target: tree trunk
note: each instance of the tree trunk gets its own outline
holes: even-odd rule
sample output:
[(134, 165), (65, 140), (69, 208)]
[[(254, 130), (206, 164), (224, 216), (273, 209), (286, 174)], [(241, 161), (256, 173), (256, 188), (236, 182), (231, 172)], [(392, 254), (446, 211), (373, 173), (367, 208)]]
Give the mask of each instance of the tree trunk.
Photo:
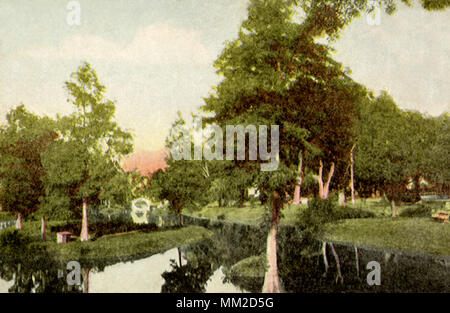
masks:
[(328, 199), (329, 195), (329, 189), (332, 177), (334, 173), (335, 165), (333, 161), (331, 164), (330, 170), (328, 176), (327, 182), (326, 182), (324, 187), (323, 188), (323, 198), (321, 199)]
[(351, 195), (353, 208), (354, 207), (356, 206), (355, 194), (354, 183), (354, 157), (353, 152), (354, 154), (355, 144), (352, 148), (350, 155), (351, 166), (350, 169), (350, 175), (351, 173), (350, 181)]
[(398, 217), (398, 212), (396, 204), (394, 199), (392, 199), (391, 202), (392, 209), (393, 213), (393, 217), (396, 218)]
[(330, 246), (336, 262), (337, 272), (337, 277), (336, 279), (343, 283), (344, 280), (341, 269), (341, 264), (339, 258), (339, 257), (335, 248), (333, 244), (333, 243), (330, 242)]
[(320, 199), (324, 199), (324, 195), (323, 178), (323, 164), (322, 160), (320, 160), (319, 175), (317, 179), (319, 183), (319, 197)]
[(355, 258), (356, 266), (357, 278), (360, 278), (360, 266), (359, 262), (360, 264), (359, 255), (359, 251), (358, 247), (355, 246), (354, 248), (355, 252)]
[(83, 268), (83, 282), (84, 288), (83, 292), (85, 293), (89, 293), (90, 281), (89, 283), (90, 270), (87, 268)]
[(180, 226), (183, 226), (183, 216), (181, 212), (179, 214), (179, 220)]
[(244, 188), (241, 192), (240, 207), (243, 208), (245, 207), (246, 196), (247, 190)]
[(300, 158), (299, 162), (298, 171), (297, 183), (295, 187), (294, 195), (294, 199), (293, 203), (296, 205), (299, 205), (300, 203), (301, 192), (302, 176), (302, 162), (303, 160), (301, 152), (300, 154)]
[(325, 277), (327, 273), (329, 268), (329, 265), (327, 257), (327, 251), (326, 249), (327, 243), (325, 240), (322, 244), (322, 252), (323, 260), (325, 268), (325, 271), (324, 275)]
[(181, 267), (187, 264), (187, 261), (186, 260), (184, 251), (179, 247), (176, 249), (178, 250), (179, 266), (180, 267)]
[(46, 239), (46, 227), (47, 225), (45, 216), (43, 217), (42, 218), (41, 234), (41, 238), (45, 243)]
[(281, 291), (280, 281), (278, 272), (277, 261), (277, 236), (279, 221), (281, 204), (281, 200), (279, 195), (277, 191), (274, 191), (273, 196), (272, 218), (270, 230), (267, 239), (267, 252), (266, 257), (268, 268), (265, 274), (263, 289), (263, 293), (280, 293)]
[(18, 230), (22, 230), (22, 214), (20, 213), (18, 213), (18, 219), (17, 217), (16, 227)]
[(334, 173), (335, 165), (333, 161), (331, 164), (330, 169), (327, 180), (325, 184), (323, 182), (323, 163), (321, 159), (320, 161), (319, 174), (317, 178), (319, 185), (319, 198), (322, 199), (328, 199), (329, 193), (329, 189), (332, 177)]
[(83, 198), (82, 221), (82, 229), (80, 237), (82, 242), (85, 242), (89, 240), (88, 227), (88, 214), (87, 199), (85, 198)]
[(339, 191), (339, 204), (340, 206), (344, 206), (345, 207), (346, 205), (345, 192), (341, 191)]

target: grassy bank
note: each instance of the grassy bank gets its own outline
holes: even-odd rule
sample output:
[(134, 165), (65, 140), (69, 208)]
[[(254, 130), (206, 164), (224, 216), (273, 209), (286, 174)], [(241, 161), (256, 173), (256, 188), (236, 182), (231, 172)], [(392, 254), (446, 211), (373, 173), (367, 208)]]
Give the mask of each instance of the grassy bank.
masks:
[(24, 222), (22, 232), (40, 245), (45, 246), (49, 252), (62, 261), (71, 260), (119, 259), (130, 258), (143, 255), (149, 255), (175, 247), (192, 243), (212, 236), (212, 232), (202, 227), (194, 226), (145, 232), (141, 231), (104, 236), (93, 241), (83, 242), (76, 240), (66, 244), (56, 244), (56, 233), (50, 231), (51, 227), (64, 224), (63, 222), (57, 222), (53, 221), (48, 223), (47, 228), (47, 242), (40, 242), (40, 222)]
[(49, 252), (54, 253), (62, 260), (69, 259), (86, 259), (90, 260), (97, 259), (101, 259), (130, 258), (143, 255), (148, 255), (179, 246), (190, 244), (212, 236), (211, 232), (204, 228), (196, 226), (191, 226), (177, 229), (152, 231), (147, 233), (139, 232), (116, 235), (105, 236), (94, 241), (84, 242), (77, 241), (67, 244), (46, 243)]
[(332, 241), (351, 243), (357, 245), (361, 245), (395, 249), (418, 252), (423, 252), (440, 255), (450, 255), (450, 224), (433, 221), (431, 218), (372, 218), (370, 219), (358, 219), (346, 220), (331, 224), (326, 225), (325, 230), (324, 239)]

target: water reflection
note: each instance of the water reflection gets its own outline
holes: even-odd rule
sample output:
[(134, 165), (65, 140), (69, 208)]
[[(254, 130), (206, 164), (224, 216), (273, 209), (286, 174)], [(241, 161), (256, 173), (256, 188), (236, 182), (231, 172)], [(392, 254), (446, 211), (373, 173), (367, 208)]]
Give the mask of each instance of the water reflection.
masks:
[(224, 282), (224, 275), (222, 269), (212, 265), (209, 259), (202, 258), (203, 254), (196, 255), (192, 251), (200, 251), (199, 245), (191, 247), (185, 247), (175, 248), (159, 254), (139, 260), (107, 266), (101, 271), (91, 271), (89, 277), (89, 292), (93, 293), (102, 292), (117, 292), (121, 293), (132, 292), (149, 292), (153, 293), (164, 292), (187, 292), (191, 293), (196, 292), (242, 292), (240, 289), (229, 283)]

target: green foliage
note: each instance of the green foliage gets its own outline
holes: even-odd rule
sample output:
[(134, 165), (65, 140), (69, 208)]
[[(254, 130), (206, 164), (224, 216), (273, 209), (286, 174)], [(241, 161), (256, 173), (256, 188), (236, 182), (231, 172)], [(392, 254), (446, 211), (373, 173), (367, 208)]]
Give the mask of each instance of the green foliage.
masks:
[(186, 143), (193, 145), (193, 139), (189, 131), (185, 126), (185, 122), (180, 114), (178, 120), (174, 123), (166, 140), (166, 147), (170, 150), (170, 154), (167, 156), (166, 160), (168, 167), (160, 170), (153, 174), (150, 185), (149, 192), (153, 198), (160, 200), (165, 200), (169, 201), (170, 208), (177, 214), (181, 214), (184, 208), (188, 208), (192, 210), (198, 209), (207, 204), (210, 198), (208, 191), (211, 187), (211, 183), (209, 167), (209, 161), (194, 160), (192, 148), (189, 161), (183, 158), (180, 159), (172, 154), (180, 149), (189, 149), (184, 146), (179, 146), (181, 136), (186, 136)]
[(0, 211), (0, 222), (3, 221), (9, 221), (14, 220), (18, 217), (13, 214), (9, 212), (4, 212)]
[(153, 175), (151, 183), (152, 194), (159, 200), (165, 200), (169, 201), (170, 207), (175, 213), (180, 214), (184, 208), (188, 208), (193, 209), (200, 208), (208, 202), (208, 194), (205, 192), (208, 188), (209, 181), (202, 172), (203, 161), (178, 160), (180, 161), (168, 159), (167, 162), (169, 166), (167, 169), (158, 171)]
[(171, 266), (172, 270), (164, 272), (161, 276), (164, 278), (165, 282), (161, 289), (161, 293), (196, 293), (205, 292), (206, 288), (205, 289), (206, 284), (213, 272), (209, 262), (200, 262), (194, 265), (190, 263), (180, 266), (173, 260), (171, 260)]
[(421, 204), (421, 205), (409, 207), (402, 211), (399, 215), (401, 217), (431, 217), (433, 211), (431, 206), (423, 204)]
[(433, 213), (434, 214), (437, 213), (442, 210), (442, 211), (445, 210), (445, 202), (443, 201), (428, 201), (417, 205), (413, 205), (408, 207), (401, 211), (400, 212), (399, 216), (402, 217), (431, 217)]
[(357, 117), (356, 101), (365, 96), (365, 89), (353, 82), (341, 65), (331, 58), (331, 49), (328, 45), (318, 43), (316, 39), (326, 34), (330, 35), (336, 32), (342, 25), (335, 11), (326, 11), (326, 5), (316, 1), (304, 1), (302, 8), (307, 11), (307, 16), (299, 22), (294, 19), (295, 12), (299, 4), (295, 1), (261, 1), (255, 0), (250, 2), (247, 19), (242, 23), (238, 39), (228, 43), (215, 63), (219, 75), (225, 77), (206, 100), (203, 110), (214, 115), (206, 121), (223, 127), (227, 125), (280, 125), (279, 148), (279, 165), (277, 171), (260, 173), (258, 168), (261, 160), (245, 162), (234, 161), (235, 167), (244, 168), (249, 172), (255, 172), (258, 188), (263, 196), (270, 196), (276, 189), (283, 199), (286, 192), (291, 192), (295, 181), (300, 151), (304, 155), (305, 165), (316, 173), (322, 160), (328, 168), (332, 162), (337, 163), (336, 177), (340, 179), (344, 176), (349, 152), (353, 144), (356, 134), (354, 121)]
[(233, 265), (230, 270), (230, 279), (245, 278), (263, 278), (267, 269), (266, 262), (266, 255), (260, 255), (256, 256), (252, 256), (244, 259)]
[[(89, 231), (90, 235), (94, 238), (98, 238), (107, 235), (130, 232), (133, 231), (141, 231), (146, 232), (158, 230), (155, 224), (136, 224), (132, 222), (112, 221), (108, 222), (98, 222), (89, 224)], [(55, 232), (68, 231), (74, 234), (79, 234), (81, 231), (81, 225), (78, 223), (67, 223), (69, 224), (59, 225), (51, 227), (51, 232)]]
[(300, 211), (298, 221), (298, 225), (302, 228), (307, 229), (312, 231), (316, 231), (325, 224), (334, 222), (340, 220), (346, 219), (369, 218), (376, 217), (373, 213), (360, 208), (346, 207), (339, 206), (334, 198), (325, 200), (317, 198), (314, 198), (308, 201), (308, 205), (305, 209)]
[(7, 115), (7, 123), (6, 127), (0, 129), (0, 206), (5, 210), (15, 214), (20, 213), (25, 217), (34, 212), (39, 208), (40, 202), (39, 200), (45, 193), (43, 184), (41, 180), (45, 175), (45, 171), (41, 163), (41, 155), (56, 138), (56, 134), (54, 130), (54, 121), (46, 117), (41, 118), (27, 111), (24, 105), (11, 110)]
[[(76, 219), (78, 217), (73, 211), (69, 209), (69, 205), (59, 205), (60, 202), (54, 196), (50, 196), (43, 199), (41, 203), (41, 209), (29, 216), (29, 220), (40, 221), (42, 217), (46, 217), (47, 220), (52, 221), (68, 221)], [(67, 196), (61, 199), (63, 201), (67, 200)]]
[(226, 214), (224, 213), (217, 216), (218, 221), (219, 220), (225, 220), (226, 218)]
[[(448, 174), (450, 171), (446, 149), (448, 145), (442, 138), (449, 138), (450, 131), (448, 127), (448, 116), (444, 115), (438, 118), (428, 117), (417, 112), (401, 111), (390, 96), (386, 93), (382, 93), (379, 97), (372, 99), (367, 99), (360, 104), (359, 138), (356, 146), (355, 159), (355, 186), (360, 196), (367, 197), (378, 190), (386, 193), (390, 200), (401, 202), (416, 202), (420, 199), (418, 194), (421, 190), (420, 177), (425, 177), (436, 191), (444, 191), (450, 182)], [(409, 191), (406, 187), (410, 176), (413, 180), (413, 189)]]
[(20, 252), (24, 251), (27, 247), (32, 241), (29, 237), (16, 229), (8, 229), (0, 232), (0, 248), (3, 255), (11, 256)]

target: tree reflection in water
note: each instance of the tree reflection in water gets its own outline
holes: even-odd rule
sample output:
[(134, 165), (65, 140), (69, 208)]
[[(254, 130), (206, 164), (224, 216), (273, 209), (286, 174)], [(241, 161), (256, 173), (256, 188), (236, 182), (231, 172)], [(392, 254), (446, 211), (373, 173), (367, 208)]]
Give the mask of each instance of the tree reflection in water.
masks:
[(81, 292), (80, 286), (69, 286), (66, 281), (65, 276), (58, 275), (58, 269), (64, 268), (46, 251), (45, 247), (34, 244), (29, 238), (15, 230), (5, 232), (0, 239), (1, 254), (0, 259), (0, 278), (6, 281), (13, 281), (12, 285), (8, 290), (9, 292), (20, 293), (44, 293)]

